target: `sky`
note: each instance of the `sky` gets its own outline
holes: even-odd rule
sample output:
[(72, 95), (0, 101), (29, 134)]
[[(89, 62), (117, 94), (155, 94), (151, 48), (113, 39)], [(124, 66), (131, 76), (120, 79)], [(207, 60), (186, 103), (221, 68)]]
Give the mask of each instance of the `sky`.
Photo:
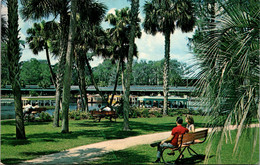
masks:
[[(164, 36), (160, 33), (158, 33), (154, 36), (145, 33), (141, 25), (142, 31), (142, 35), (140, 39), (136, 38), (136, 42), (138, 49), (138, 61), (143, 60), (149, 61), (150, 60), (155, 61), (164, 59)], [(171, 35), (170, 55), (171, 59), (175, 59), (181, 62), (187, 63), (188, 65), (193, 63), (194, 59), (192, 54), (189, 50), (187, 45), (189, 37), (190, 39), (194, 33), (193, 32), (187, 33), (182, 33), (180, 29), (175, 29), (175, 33)], [(97, 0), (103, 3), (108, 7), (107, 13), (114, 13), (115, 10), (123, 8), (127, 6), (130, 7), (130, 2), (127, 0)], [(43, 60), (47, 59), (44, 51), (40, 52), (38, 55), (34, 55), (27, 45), (22, 51), (21, 61), (26, 61), (34, 58)], [(22, 20), (20, 16), (19, 17), (20, 38), (24, 41), (27, 35), (26, 32), (27, 29), (32, 27), (32, 26), (35, 21), (30, 20), (26, 21)], [(142, 22), (143, 22), (145, 16), (143, 12), (143, 7), (146, 0), (140, 0), (140, 12), (139, 16)], [(92, 67), (95, 67), (103, 61), (102, 58), (95, 58), (91, 63)], [(6, 14), (7, 10), (6, 6), (2, 6), (1, 10), (1, 14)], [(103, 28), (109, 28), (108, 23), (103, 21), (102, 24)], [(58, 59), (51, 58), (51, 63), (54, 64), (58, 62)], [(18, 6), (21, 7), (21, 5)]]

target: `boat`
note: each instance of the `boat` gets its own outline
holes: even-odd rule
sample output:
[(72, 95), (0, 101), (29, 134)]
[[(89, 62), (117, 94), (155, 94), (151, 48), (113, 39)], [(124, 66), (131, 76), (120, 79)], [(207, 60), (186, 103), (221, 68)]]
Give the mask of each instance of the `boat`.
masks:
[[(140, 107), (144, 107), (148, 108), (155, 107), (161, 108), (163, 107), (164, 97), (162, 96), (141, 96), (137, 98), (137, 105)], [(187, 96), (183, 97), (171, 96), (169, 97), (168, 98), (168, 107), (171, 108), (187, 108), (188, 106), (188, 101)]]
[(28, 106), (28, 104), (33, 106), (37, 105), (40, 107), (38, 108), (54, 109), (55, 107), (55, 96), (31, 96), (29, 97), (22, 97), (23, 109), (27, 104)]

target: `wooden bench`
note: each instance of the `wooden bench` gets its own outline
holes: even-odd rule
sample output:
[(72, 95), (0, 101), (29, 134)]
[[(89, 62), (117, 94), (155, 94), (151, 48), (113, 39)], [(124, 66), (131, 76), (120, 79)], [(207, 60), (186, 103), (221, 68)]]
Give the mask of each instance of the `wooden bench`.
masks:
[[(178, 161), (181, 157), (184, 151), (187, 149), (190, 155), (192, 155), (190, 151), (191, 151), (197, 155), (199, 155), (189, 146), (193, 145), (198, 144), (205, 142), (208, 133), (208, 129), (207, 129), (196, 132), (184, 134), (183, 135), (179, 135), (178, 140), (178, 147), (176, 148), (164, 148), (162, 152), (162, 159), (165, 164), (170, 164), (168, 163), (174, 162), (174, 155), (169, 155), (167, 154), (173, 151), (182, 151), (179, 153), (179, 152), (174, 152), (177, 153), (178, 153), (180, 154), (179, 155), (175, 161)], [(168, 151), (170, 152), (167, 152)]]
[(113, 117), (114, 118), (116, 122), (116, 118), (119, 116), (116, 114), (116, 111), (91, 111), (91, 114), (94, 118), (96, 122), (98, 120), (100, 123), (101, 119), (102, 118), (109, 117), (111, 122)]

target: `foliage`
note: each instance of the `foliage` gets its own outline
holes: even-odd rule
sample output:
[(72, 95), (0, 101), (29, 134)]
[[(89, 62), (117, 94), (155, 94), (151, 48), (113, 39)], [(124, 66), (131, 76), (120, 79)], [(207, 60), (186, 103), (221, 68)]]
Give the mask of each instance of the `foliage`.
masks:
[(49, 122), (47, 121), (52, 121), (52, 118), (50, 114), (46, 112), (41, 112), (39, 115), (39, 119), (40, 121), (44, 121)]
[[(219, 6), (220, 10), (214, 12), (220, 15), (213, 15), (217, 18), (210, 22), (200, 21), (203, 23), (199, 26), (207, 25), (211, 25), (211, 28), (206, 30), (200, 29), (197, 31), (193, 41), (193, 48), (201, 70), (199, 74), (200, 81), (198, 84), (203, 100), (202, 104), (207, 106), (207, 113), (212, 116), (212, 122), (213, 126), (220, 125), (224, 128), (221, 136), (221, 140), (219, 140), (219, 146), (217, 150), (218, 155), (220, 155), (221, 147), (224, 142), (225, 137), (228, 138), (230, 134), (225, 128), (229, 125), (233, 123), (238, 127), (233, 151), (237, 151), (240, 138), (244, 131), (244, 127), (251, 123), (253, 118), (257, 118), (259, 122), (259, 110), (258, 106), (259, 102), (259, 21), (259, 2), (255, 0), (246, 1), (223, 1), (214, 3), (215, 6)], [(198, 35), (202, 36), (196, 38)], [(254, 137), (256, 140), (256, 133)], [(208, 151), (210, 151), (210, 146)]]
[[(162, 85), (163, 83), (163, 60), (157, 61), (148, 61), (141, 60), (140, 62), (136, 61), (133, 62), (133, 68), (131, 84), (134, 85)], [(115, 83), (116, 71), (115, 73), (116, 67), (116, 65), (111, 62), (112, 61), (107, 59), (97, 66), (98, 67), (93, 68), (94, 74), (96, 81), (97, 82), (102, 84), (102, 86), (110, 86)], [(168, 83), (172, 86), (181, 86), (186, 85), (182, 80), (182, 78), (184, 74), (186, 65), (175, 60), (170, 60), (170, 71), (169, 76), (170, 82)], [(120, 76), (119, 78), (119, 82), (118, 82), (121, 86), (122, 82)]]
[(69, 111), (69, 115), (68, 113), (69, 119), (79, 120), (82, 119), (88, 119), (89, 117), (87, 113), (85, 112), (83, 112), (79, 110), (72, 110), (74, 111)]
[(34, 58), (31, 59), (31, 60), (23, 62), (21, 69), (21, 80), (23, 81), (24, 85), (38, 85), (45, 88), (50, 86), (52, 84), (51, 81), (51, 77), (48, 66), (47, 62), (43, 60), (41, 62), (39, 59), (39, 61)]

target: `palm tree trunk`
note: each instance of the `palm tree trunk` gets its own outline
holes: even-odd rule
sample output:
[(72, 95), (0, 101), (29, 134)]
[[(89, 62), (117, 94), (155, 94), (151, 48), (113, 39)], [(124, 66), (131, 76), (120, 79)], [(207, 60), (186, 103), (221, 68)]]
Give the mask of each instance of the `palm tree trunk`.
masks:
[(88, 105), (88, 101), (86, 88), (85, 77), (85, 62), (84, 64), (85, 60), (84, 57), (86, 57), (82, 54), (79, 54), (76, 59), (77, 66), (78, 70), (79, 84), (81, 94), (82, 104), (83, 102), (83, 107), (82, 111), (87, 112), (89, 112)]
[(48, 46), (46, 42), (45, 43), (46, 56), (47, 60), (51, 75), (51, 79), (53, 84), (55, 87), (56, 89), (56, 80), (55, 82), (56, 78), (55, 75), (51, 66), (50, 58), (49, 55)]
[(63, 6), (64, 11), (60, 14), (61, 34), (61, 38), (59, 54), (59, 58), (58, 71), (56, 79), (56, 92), (55, 94), (56, 102), (54, 116), (53, 126), (55, 127), (59, 127), (59, 119), (60, 107), (62, 90), (62, 86), (64, 71), (65, 62), (67, 46), (68, 33), (68, 29), (69, 21), (68, 16), (66, 10), (66, 6)]
[(163, 111), (163, 115), (167, 115), (168, 113), (168, 93), (169, 89), (168, 85), (169, 77), (169, 67), (170, 53), (169, 55), (170, 51), (170, 31), (166, 31), (165, 34), (165, 51), (164, 68), (164, 72), (163, 76), (164, 82), (163, 86), (164, 100)]
[(88, 58), (86, 58), (86, 61), (87, 65), (91, 78), (93, 84), (95, 88), (97, 93), (101, 96), (103, 102), (107, 102), (107, 100), (99, 89), (97, 83), (96, 85), (95, 79), (93, 74), (92, 69), (89, 62)]
[(127, 68), (126, 73), (127, 71), (126, 80), (126, 90), (124, 94), (124, 126), (123, 130), (125, 131), (129, 131), (130, 130), (129, 121), (129, 112), (130, 106), (129, 102), (130, 88), (132, 72), (132, 67), (134, 50), (135, 38), (135, 33), (136, 29), (135, 24), (137, 21), (139, 6), (139, 0), (132, 0), (131, 7), (131, 29), (130, 34), (129, 47), (127, 63)]
[(15, 110), (16, 130), (16, 138), (19, 139), (26, 139), (23, 115), (21, 96), (21, 93), (19, 79), (20, 68), (19, 61), (20, 60), (19, 43), (18, 32), (19, 34), (18, 25), (18, 0), (9, 0), (7, 1), (8, 13), (8, 31), (7, 52), (7, 59), (8, 65), (9, 77), (12, 87), (13, 94), (14, 96)]
[(62, 128), (61, 132), (64, 133), (68, 133), (69, 131), (69, 122), (68, 115), (70, 99), (71, 78), (72, 65), (72, 61), (74, 50), (74, 41), (75, 35), (76, 17), (76, 5), (77, 1), (75, 0), (71, 0), (71, 10), (70, 23), (68, 40), (68, 44), (66, 58), (65, 70), (64, 77), (63, 85), (64, 85), (63, 91), (62, 110)]
[(110, 107), (112, 105), (113, 99), (116, 92), (117, 85), (119, 76), (120, 64), (120, 60), (118, 60), (117, 68), (116, 75), (115, 83), (114, 88), (110, 101)]

